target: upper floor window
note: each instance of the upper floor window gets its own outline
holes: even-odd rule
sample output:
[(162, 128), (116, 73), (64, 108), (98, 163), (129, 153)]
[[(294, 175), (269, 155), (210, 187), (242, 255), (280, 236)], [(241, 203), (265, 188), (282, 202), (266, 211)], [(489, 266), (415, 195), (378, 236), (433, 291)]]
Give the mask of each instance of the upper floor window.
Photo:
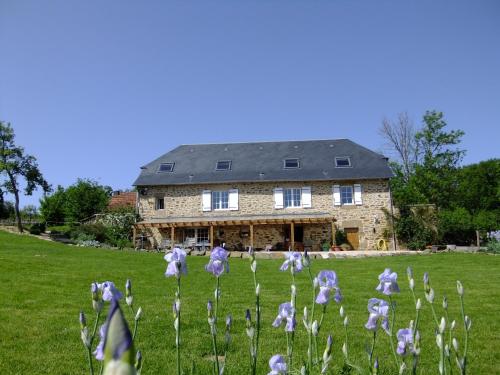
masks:
[(220, 210), (229, 209), (229, 191), (212, 191), (212, 209), (216, 210)]
[(299, 188), (286, 188), (283, 190), (284, 196), (284, 207), (286, 208), (301, 207), (301, 189)]
[(175, 163), (161, 163), (158, 168), (157, 172), (173, 172)]
[(163, 210), (165, 206), (164, 205), (164, 198), (156, 198), (155, 201), (155, 210)]
[(353, 204), (353, 186), (341, 186), (340, 189), (340, 193), (341, 203), (342, 205), (346, 204), (345, 205)]
[(335, 160), (335, 166), (339, 168), (342, 168), (351, 167), (351, 162), (350, 157), (336, 157)]
[(284, 168), (287, 169), (296, 169), (300, 167), (300, 164), (299, 159), (295, 158), (284, 159)]
[(221, 161), (217, 161), (216, 168), (217, 171), (220, 171), (231, 170), (231, 160), (219, 160)]

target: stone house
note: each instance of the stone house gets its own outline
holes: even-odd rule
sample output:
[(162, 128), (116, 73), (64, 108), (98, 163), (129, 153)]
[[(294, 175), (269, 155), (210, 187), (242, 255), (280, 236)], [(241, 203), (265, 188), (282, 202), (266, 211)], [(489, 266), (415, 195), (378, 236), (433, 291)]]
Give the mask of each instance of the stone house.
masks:
[(356, 249), (373, 249), (389, 224), (384, 211), (392, 210), (389, 180), (392, 175), (387, 158), (347, 139), (329, 140), (186, 145), (181, 145), (144, 166), (134, 184), (138, 192), (137, 207), (142, 220), (135, 225), (134, 234), (143, 236), (152, 247), (180, 245), (194, 247), (211, 247), (223, 242), (229, 250), (251, 247), (257, 249), (302, 249), (306, 247), (316, 251), (333, 243), (337, 229), (343, 229), (351, 246)]

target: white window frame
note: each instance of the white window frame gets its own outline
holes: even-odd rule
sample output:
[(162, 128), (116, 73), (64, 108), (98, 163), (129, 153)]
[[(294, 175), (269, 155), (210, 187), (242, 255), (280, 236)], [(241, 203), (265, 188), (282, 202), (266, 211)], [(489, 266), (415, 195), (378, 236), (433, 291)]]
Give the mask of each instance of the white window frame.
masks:
[[(351, 158), (348, 156), (338, 156), (340, 157), (335, 157), (335, 167), (338, 168), (351, 168), (352, 166)], [(349, 165), (345, 166), (344, 165), (340, 165), (340, 166), (337, 164), (339, 159), (347, 159), (347, 160), (349, 163)]]
[[(224, 190), (222, 191), (213, 191), (211, 192), (212, 196), (211, 195), (212, 209), (215, 211), (224, 211), (229, 210), (229, 192), (228, 190)], [(225, 195), (226, 199), (222, 199)], [(226, 206), (224, 207), (221, 206)]]
[[(354, 205), (354, 189), (352, 185), (341, 185), (340, 188), (340, 201), (341, 205)], [(351, 201), (350, 203), (346, 202), (344, 202), (344, 189), (350, 189)]]
[[(155, 197), (155, 200), (154, 205), (155, 211), (162, 210), (166, 209), (165, 208), (165, 198), (163, 197)], [(159, 203), (161, 199), (163, 207), (161, 208), (159, 208)]]
[[(302, 189), (297, 187), (293, 187), (291, 188), (283, 188), (283, 204), (284, 208), (302, 208)], [(287, 195), (291, 193), (291, 200), (288, 201), (293, 204), (291, 205), (287, 205)], [(297, 194), (297, 190), (298, 192), (298, 196), (299, 198), (298, 205), (296, 204), (297, 202), (296, 198)]]

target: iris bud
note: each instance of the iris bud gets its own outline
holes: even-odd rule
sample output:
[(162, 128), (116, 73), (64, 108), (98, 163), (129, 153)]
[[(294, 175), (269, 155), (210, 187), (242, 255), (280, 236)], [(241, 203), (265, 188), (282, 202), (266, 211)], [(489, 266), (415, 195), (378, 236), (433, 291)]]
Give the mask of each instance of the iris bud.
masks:
[(256, 272), (257, 268), (257, 264), (256, 260), (253, 260), (251, 264), (251, 270), (254, 274)]
[(457, 281), (457, 291), (460, 296), (463, 296), (464, 294), (464, 289), (462, 283), (459, 281)]
[(432, 304), (434, 301), (434, 291), (431, 287), (428, 292), (425, 293), (426, 298), (428, 302)]
[(139, 321), (143, 314), (142, 306), (141, 308), (140, 306), (136, 313), (135, 320), (135, 321)]
[(341, 306), (339, 311), (341, 319), (342, 318), (344, 318), (344, 314), (345, 314), (343, 306)]
[(319, 333), (319, 325), (316, 319), (312, 324), (312, 332), (313, 336), (317, 337)]
[(440, 323), (438, 329), (441, 334), (444, 333), (446, 326), (446, 322), (444, 317), (442, 317), (440, 321)]

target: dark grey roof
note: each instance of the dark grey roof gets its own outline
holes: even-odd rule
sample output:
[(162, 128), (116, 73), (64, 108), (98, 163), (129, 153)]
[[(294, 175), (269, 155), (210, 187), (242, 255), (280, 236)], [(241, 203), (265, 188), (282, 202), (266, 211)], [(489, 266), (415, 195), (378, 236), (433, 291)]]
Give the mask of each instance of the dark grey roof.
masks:
[[(391, 178), (392, 174), (385, 157), (347, 139), (330, 140), (238, 143), (186, 145), (181, 145), (141, 168), (141, 173), (134, 183), (134, 186), (211, 183), (265, 181), (302, 181), (368, 179)], [(350, 156), (352, 168), (335, 168), (335, 157)], [(300, 169), (283, 169), (283, 161), (288, 158), (298, 158), (300, 162)], [(217, 160), (232, 160), (230, 171), (215, 171)], [(173, 172), (157, 172), (161, 163), (175, 163)]]

